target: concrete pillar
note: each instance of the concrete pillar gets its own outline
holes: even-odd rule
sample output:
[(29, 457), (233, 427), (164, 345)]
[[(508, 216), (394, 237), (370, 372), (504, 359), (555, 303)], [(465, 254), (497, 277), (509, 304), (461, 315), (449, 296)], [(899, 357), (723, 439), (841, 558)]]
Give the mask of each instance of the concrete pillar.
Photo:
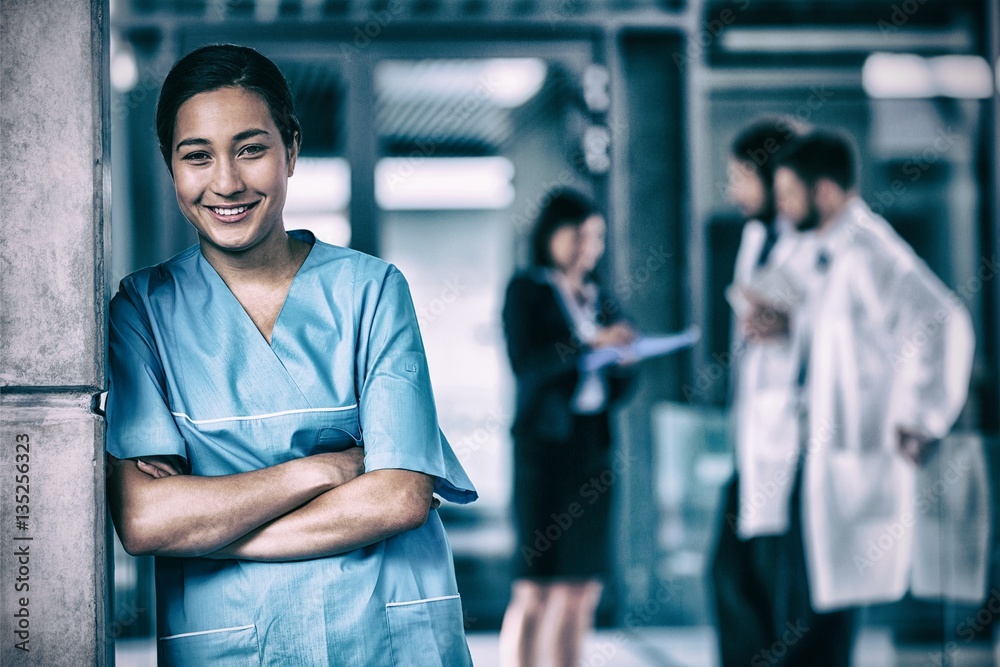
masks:
[(110, 658), (106, 633), (106, 575), (103, 422), (91, 412), (92, 396), (104, 388), (106, 287), (104, 260), (109, 178), (105, 92), (107, 64), (107, 0), (0, 0), (0, 257), (0, 503), (0, 665), (106, 665)]

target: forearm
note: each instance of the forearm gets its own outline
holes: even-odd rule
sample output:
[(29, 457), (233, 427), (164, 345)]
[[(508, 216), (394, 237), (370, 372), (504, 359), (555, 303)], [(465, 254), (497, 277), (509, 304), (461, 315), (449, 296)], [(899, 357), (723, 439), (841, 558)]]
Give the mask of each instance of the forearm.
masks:
[(249, 472), (223, 476), (172, 475), (156, 479), (140, 471), (133, 460), (114, 461), (115, 472), (108, 487), (113, 515), (125, 548), (133, 554), (171, 556), (197, 556), (212, 552), (266, 523), (291, 511), (333, 487), (335, 481), (325, 468), (308, 457)]
[(333, 555), (366, 546), (420, 526), (425, 522), (432, 501), (433, 478), (423, 474), (400, 470), (375, 470), (321, 495), (305, 505), (253, 531), (208, 556), (212, 558), (230, 558), (264, 561), (289, 561)]
[(975, 345), (975, 339), (971, 319), (958, 297), (927, 279), (923, 285), (911, 276), (904, 292), (905, 299), (894, 335), (893, 368), (908, 413), (899, 415), (902, 429), (934, 437), (944, 437), (953, 424), (966, 401)]

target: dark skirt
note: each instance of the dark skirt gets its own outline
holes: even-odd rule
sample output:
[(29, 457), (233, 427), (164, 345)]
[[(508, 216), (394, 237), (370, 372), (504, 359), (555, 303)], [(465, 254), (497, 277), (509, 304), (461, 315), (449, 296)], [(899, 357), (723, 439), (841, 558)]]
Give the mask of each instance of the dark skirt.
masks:
[(571, 437), (565, 442), (514, 437), (514, 482), (512, 503), (517, 541), (513, 558), (514, 578), (545, 579), (602, 579), (608, 571), (609, 527), (611, 502), (617, 477), (611, 463), (607, 412), (594, 415), (575, 415)]

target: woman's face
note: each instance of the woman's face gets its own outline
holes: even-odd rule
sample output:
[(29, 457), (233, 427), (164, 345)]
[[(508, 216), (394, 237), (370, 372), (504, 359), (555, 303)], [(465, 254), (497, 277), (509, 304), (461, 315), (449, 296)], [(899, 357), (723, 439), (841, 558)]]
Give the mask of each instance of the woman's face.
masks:
[(197, 230), (202, 242), (228, 252), (247, 250), (278, 234), (284, 235), (282, 216), (288, 177), (292, 175), (298, 149), (287, 150), (265, 102), (260, 97), (241, 88), (227, 87), (198, 94), (180, 106), (175, 120), (171, 162), (177, 200), (182, 212)]
[(605, 250), (606, 224), (604, 218), (599, 215), (592, 215), (583, 222), (579, 229), (579, 251), (575, 267), (584, 274), (593, 271)]
[(576, 261), (579, 253), (579, 228), (572, 224), (564, 224), (557, 228), (550, 238), (549, 243), (549, 250), (554, 266), (561, 271), (565, 272), (571, 269)]

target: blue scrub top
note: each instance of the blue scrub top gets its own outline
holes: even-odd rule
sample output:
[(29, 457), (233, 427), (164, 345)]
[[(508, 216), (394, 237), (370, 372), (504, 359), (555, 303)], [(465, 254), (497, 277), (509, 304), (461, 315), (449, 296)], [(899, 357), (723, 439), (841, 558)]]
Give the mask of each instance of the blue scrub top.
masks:
[[(310, 232), (289, 232), (313, 246), (293, 281), (268, 343), (196, 245), (162, 264), (136, 272), (124, 279), (110, 306), (107, 452), (118, 458), (176, 454), (186, 459), (193, 475), (226, 475), (272, 466), (298, 457), (364, 445), (366, 471), (391, 468), (418, 471), (436, 477), (435, 494), (455, 503), (475, 501), (477, 493), (438, 425), (425, 355), (407, 282), (396, 267), (370, 255), (316, 241)], [(283, 563), (158, 557), (156, 563), (159, 664), (225, 667), (230, 665), (453, 666), (470, 664), (450, 547), (436, 510), (423, 526), (369, 546), (330, 557)]]

